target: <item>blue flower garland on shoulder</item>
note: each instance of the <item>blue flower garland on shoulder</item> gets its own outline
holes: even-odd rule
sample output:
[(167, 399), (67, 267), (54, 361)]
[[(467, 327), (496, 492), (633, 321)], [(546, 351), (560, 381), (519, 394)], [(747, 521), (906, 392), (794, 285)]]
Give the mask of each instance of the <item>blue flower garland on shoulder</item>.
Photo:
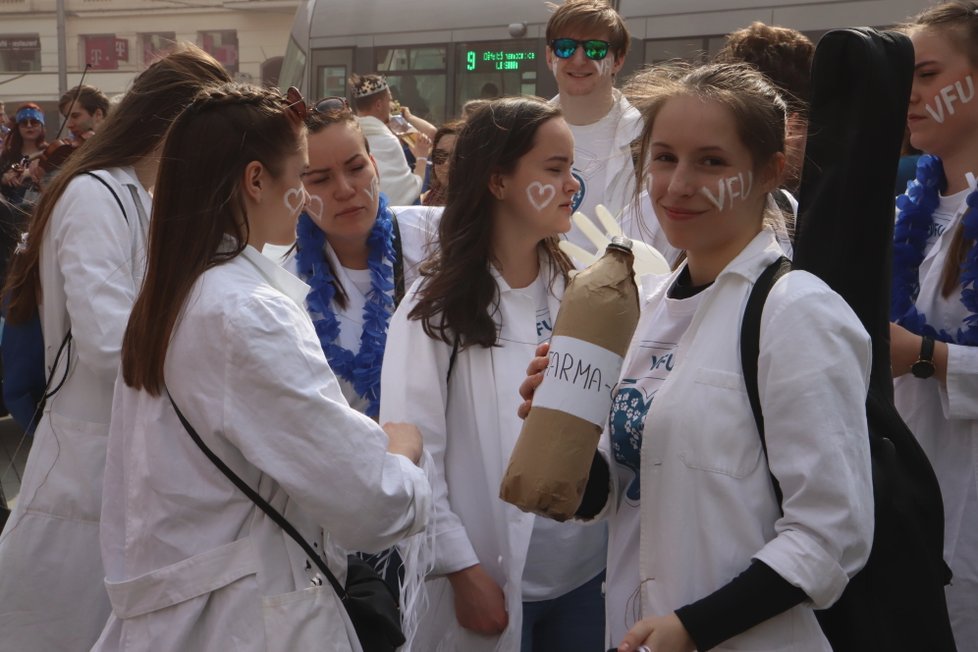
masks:
[(339, 345), (340, 324), (335, 314), (332, 302), (336, 292), (335, 281), (326, 258), (326, 235), (305, 212), (300, 216), (297, 227), (297, 272), (311, 286), (306, 302), (322, 347), (331, 368), (337, 375), (353, 385), (354, 390), (368, 401), (366, 415), (376, 418), (379, 413), (381, 367), (385, 350), (389, 321), (394, 309), (393, 301), (395, 250), (392, 217), (386, 196), (381, 192), (377, 217), (367, 239), (371, 289), (366, 299), (363, 315), (363, 329), (360, 340), (360, 350), (356, 354)]
[[(939, 204), (939, 194), (946, 184), (942, 163), (938, 157), (926, 154), (918, 160), (916, 178), (908, 184), (906, 193), (897, 198), (898, 215), (894, 230), (894, 268), (891, 301), (891, 320), (918, 335), (926, 335), (947, 343), (978, 346), (978, 243), (971, 246), (962, 265), (960, 280), (962, 288), (961, 301), (970, 314), (964, 319), (964, 328), (960, 328), (953, 334), (943, 329), (939, 330), (927, 323), (926, 316), (913, 305), (920, 291), (919, 268), (924, 259), (924, 251), (932, 222), (932, 216)], [(974, 190), (966, 197), (967, 208), (962, 220), (966, 240), (973, 241), (978, 240), (978, 190)]]

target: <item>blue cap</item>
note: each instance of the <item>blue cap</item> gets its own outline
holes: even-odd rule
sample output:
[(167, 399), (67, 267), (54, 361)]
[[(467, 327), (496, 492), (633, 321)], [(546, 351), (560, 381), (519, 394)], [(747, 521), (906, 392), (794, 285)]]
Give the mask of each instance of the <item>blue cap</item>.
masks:
[(19, 124), (29, 119), (37, 120), (41, 125), (45, 124), (44, 114), (40, 109), (32, 107), (24, 107), (17, 111), (15, 118), (15, 122)]

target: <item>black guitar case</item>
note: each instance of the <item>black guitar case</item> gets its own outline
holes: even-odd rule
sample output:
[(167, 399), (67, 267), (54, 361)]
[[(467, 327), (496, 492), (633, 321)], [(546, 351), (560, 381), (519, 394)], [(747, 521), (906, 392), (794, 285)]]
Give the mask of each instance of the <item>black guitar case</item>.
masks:
[(905, 35), (862, 28), (829, 31), (818, 43), (812, 69), (813, 94), (794, 248), (794, 268), (806, 270), (822, 278), (848, 302), (872, 337), (873, 362), (867, 408), (872, 456), (876, 531), (871, 556), (865, 568), (853, 578), (837, 605), (818, 613), (820, 622), (835, 651), (942, 652), (955, 650), (943, 591), (951, 576), (943, 558), (943, 504), (937, 479), (924, 453), (894, 407), (889, 349), (889, 307), (894, 209), (893, 185), (904, 131), (914, 63), (913, 46)]

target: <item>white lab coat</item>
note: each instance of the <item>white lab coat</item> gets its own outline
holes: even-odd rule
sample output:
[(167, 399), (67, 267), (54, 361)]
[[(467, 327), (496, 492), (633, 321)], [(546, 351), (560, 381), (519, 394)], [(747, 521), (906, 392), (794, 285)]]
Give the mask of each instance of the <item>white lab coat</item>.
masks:
[[(328, 565), (341, 583), (346, 579), (346, 550), (378, 551), (424, 528), (430, 504), (430, 488), (422, 471), (405, 457), (386, 452), (388, 440), (377, 424), (348, 406), (325, 359), (303, 304), (307, 286), (250, 247), (230, 261), (206, 272), (196, 284), (171, 339), (163, 372), (174, 401), (215, 454), (281, 512), (312, 545), (325, 552)], [(160, 652), (361, 650), (351, 623), (329, 582), (313, 586), (316, 571), (300, 548), (216, 468), (183, 429), (165, 394), (158, 398), (126, 386), (120, 377), (116, 387), (106, 465), (102, 536), (107, 588), (114, 611), (94, 651)]]
[[(935, 378), (919, 379), (907, 374), (895, 379), (895, 403), (902, 416), (926, 452), (939, 480), (944, 500), (945, 522), (945, 558), (955, 576), (946, 591), (953, 630), (959, 650), (973, 652), (978, 649), (978, 347), (949, 344), (946, 385)], [(961, 285), (947, 299), (941, 296), (941, 277), (951, 240), (961, 218), (958, 213), (927, 254), (919, 269), (920, 289), (915, 305), (926, 315), (929, 324), (956, 333), (969, 313), (961, 301)]]
[(380, 189), (387, 195), (391, 205), (411, 205), (419, 198), (424, 178), (414, 174), (409, 166), (399, 139), (384, 123), (372, 116), (358, 116), (361, 128), (370, 146), (370, 153), (376, 162), (380, 175)]
[[(434, 501), (432, 524), (435, 536), (435, 566), (428, 584), (429, 606), (412, 649), (430, 651), (447, 650), (515, 652), (521, 645), (522, 577), (535, 517), (499, 499), (499, 486), (520, 431), (518, 389), (536, 349), (535, 302), (524, 294), (513, 292), (496, 270), (492, 271), (499, 290), (499, 307), (496, 318), (514, 326), (519, 342), (504, 342), (489, 348), (475, 346), (459, 350), (449, 383), (445, 383), (453, 345), (426, 336), (421, 322), (407, 319), (417, 300), (415, 294), (423, 279), (417, 283), (392, 318), (382, 375), (381, 420), (401, 420), (415, 423), (423, 433), (426, 448), (435, 461), (432, 482)], [(504, 590), (509, 621), (506, 630), (498, 637), (481, 636), (461, 627), (456, 620), (452, 589), (444, 575), (479, 564)], [(550, 314), (556, 316), (565, 285), (558, 277), (548, 297)], [(549, 266), (541, 261), (541, 273), (550, 275)]]
[[(869, 336), (846, 303), (817, 278), (805, 272), (792, 271), (773, 287), (762, 316), (758, 380), (768, 445), (769, 466), (765, 460), (744, 384), (739, 350), (740, 322), (754, 280), (782, 252), (772, 231), (765, 229), (722, 271), (696, 311), (677, 348), (674, 368), (656, 395), (643, 430), (640, 571), (642, 617), (668, 614), (717, 590), (747, 568), (751, 559), (760, 560), (809, 596), (812, 603), (797, 606), (725, 642), (714, 650), (826, 652), (830, 650), (811, 609), (829, 607), (868, 558), (873, 534), (873, 505), (865, 405), (871, 353)], [(662, 301), (677, 273), (644, 300), (647, 307)], [(779, 480), (784, 496), (782, 517), (771, 483), (769, 468)]]
[(72, 180), (55, 206), (41, 246), (40, 277), (43, 291), (41, 310), (46, 362), (49, 369), (69, 327), (73, 334), (69, 355), (63, 355), (54, 379), (61, 380), (66, 360), (70, 369), (63, 387), (47, 403), (26, 464), (19, 500), (0, 540), (0, 648), (5, 650), (56, 651), (88, 649), (97, 638), (110, 611), (105, 591), (98, 536), (106, 437), (108, 433), (113, 386), (119, 363), (122, 338), (143, 273), (150, 198), (130, 167), (96, 172), (112, 186), (126, 210), (125, 219), (110, 192), (96, 180), (82, 174)]

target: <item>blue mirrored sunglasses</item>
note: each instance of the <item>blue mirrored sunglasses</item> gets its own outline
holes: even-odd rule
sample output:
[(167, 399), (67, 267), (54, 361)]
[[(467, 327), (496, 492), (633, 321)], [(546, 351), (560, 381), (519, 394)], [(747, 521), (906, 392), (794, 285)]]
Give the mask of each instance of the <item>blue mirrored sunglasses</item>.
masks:
[(579, 46), (583, 47), (585, 55), (588, 59), (597, 61), (602, 60), (607, 56), (610, 47), (610, 43), (606, 41), (593, 39), (581, 41), (569, 38), (559, 38), (551, 41), (550, 46), (553, 52), (558, 58), (565, 59), (571, 58), (574, 54)]

